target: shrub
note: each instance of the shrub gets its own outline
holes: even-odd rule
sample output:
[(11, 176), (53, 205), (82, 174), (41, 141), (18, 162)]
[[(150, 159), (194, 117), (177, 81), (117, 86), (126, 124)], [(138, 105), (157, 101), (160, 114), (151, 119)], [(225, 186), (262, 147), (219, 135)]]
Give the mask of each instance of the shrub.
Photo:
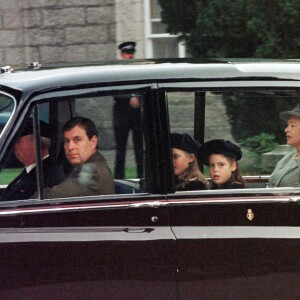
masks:
[(275, 149), (278, 144), (276, 137), (272, 134), (270, 134), (263, 132), (258, 135), (253, 136), (249, 137), (246, 139), (239, 142), (240, 146), (247, 149), (247, 155), (249, 159), (250, 159), (252, 164), (251, 169), (256, 170), (260, 173), (268, 172), (270, 171), (267, 167), (262, 164), (262, 154), (269, 152)]

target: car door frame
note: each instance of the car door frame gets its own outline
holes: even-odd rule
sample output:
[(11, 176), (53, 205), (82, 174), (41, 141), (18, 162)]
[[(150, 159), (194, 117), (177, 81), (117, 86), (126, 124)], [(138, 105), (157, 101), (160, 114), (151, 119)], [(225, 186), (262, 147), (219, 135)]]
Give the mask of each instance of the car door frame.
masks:
[[(12, 275), (1, 285), (0, 294), (3, 298), (7, 295), (13, 296), (29, 284), (38, 288), (29, 289), (29, 295), (39, 292), (46, 293), (50, 283), (54, 283), (58, 292), (63, 286), (59, 282), (65, 283), (65, 289), (70, 287), (69, 283), (79, 280), (81, 285), (84, 280), (111, 280), (112, 286), (118, 281), (119, 287), (124, 290), (122, 295), (112, 287), (105, 291), (116, 298), (123, 296), (134, 288), (138, 289), (136, 293), (145, 299), (149, 298), (153, 295), (161, 294), (161, 299), (172, 299), (176, 297), (176, 279), (175, 238), (170, 228), (165, 193), (165, 173), (160, 171), (165, 168), (164, 154), (161, 148), (164, 140), (163, 131), (165, 112), (164, 99), (160, 99), (155, 84), (142, 84), (138, 85), (124, 85), (109, 87), (87, 87), (81, 92), (108, 93), (114, 88), (115, 93), (147, 90), (148, 95), (144, 109), (147, 117), (147, 129), (154, 129), (145, 131), (146, 138), (147, 164), (151, 169), (147, 172), (152, 172), (148, 193), (137, 194), (79, 197), (64, 199), (40, 200), (33, 199), (4, 202), (0, 203), (0, 234), (2, 238), (1, 246), (3, 275), (10, 269)], [(101, 260), (101, 256), (97, 256), (101, 264), (97, 266), (103, 271), (95, 275), (93, 269), (94, 265), (88, 264), (90, 268), (86, 269), (86, 277), (81, 278), (79, 273), (73, 278), (62, 272), (63, 268), (71, 271), (73, 267), (68, 261), (69, 242), (76, 249), (82, 251), (90, 246), (89, 242), (93, 242), (93, 247), (100, 253), (104, 250), (114, 256), (114, 260)], [(54, 90), (34, 95), (24, 106), (18, 108), (18, 121), (14, 124), (14, 128), (8, 128), (8, 132), (18, 132), (26, 116), (33, 106), (50, 98), (55, 98), (73, 95), (67, 88)], [(43, 255), (35, 258), (35, 253), (40, 253), (41, 249), (47, 252), (47, 256), (53, 257), (53, 276), (48, 277), (44, 272), (49, 266)], [(79, 255), (74, 255), (73, 259), (78, 261), (77, 267), (83, 268), (85, 258)], [(26, 265), (26, 259), (32, 262), (37, 274), (32, 275), (33, 269)], [(132, 286), (124, 284), (126, 278), (134, 281)], [(8, 135), (7, 143), (12, 143), (14, 139)], [(39, 127), (35, 126), (35, 136), (39, 134)], [(18, 249), (22, 249), (23, 257), (18, 256)], [(20, 267), (25, 273), (16, 275)], [(108, 231), (113, 238), (106, 240)], [(14, 257), (13, 264), (6, 257)], [(111, 266), (114, 270), (113, 274), (108, 273)], [(73, 94), (80, 94), (78, 90), (74, 90)], [(134, 254), (134, 248), (141, 250)], [(136, 264), (134, 268), (130, 268), (130, 264)], [(118, 251), (124, 254), (118, 257)], [(102, 278), (100, 273), (108, 275)], [(61, 249), (57, 254), (55, 248)], [(87, 238), (82, 237), (82, 231)], [(39, 118), (36, 112), (35, 119)], [(65, 280), (60, 279), (63, 275)]]
[[(300, 190), (296, 188), (276, 189), (255, 188), (250, 190), (218, 190), (175, 192), (175, 186), (172, 193), (167, 194), (170, 221), (171, 227), (176, 237), (178, 299), (251, 299), (258, 298), (264, 295), (270, 300), (279, 296), (293, 298), (300, 291), (297, 283), (300, 278), (300, 270), (298, 262), (300, 258), (300, 223), (296, 216), (300, 214), (300, 202), (299, 198)], [(300, 89), (300, 82), (293, 82), (281, 81), (275, 80), (259, 80), (255, 81), (245, 79), (226, 81), (207, 80), (191, 82), (180, 82), (160, 83), (159, 87), (162, 92), (188, 90), (202, 93), (207, 90), (228, 89), (281, 89)], [(199, 129), (195, 133), (195, 138), (202, 139), (201, 135), (204, 130)], [(205, 126), (204, 119), (197, 122)], [(201, 104), (197, 109), (202, 110)], [(171, 154), (167, 159), (172, 160)], [(169, 176), (173, 176), (172, 171)]]

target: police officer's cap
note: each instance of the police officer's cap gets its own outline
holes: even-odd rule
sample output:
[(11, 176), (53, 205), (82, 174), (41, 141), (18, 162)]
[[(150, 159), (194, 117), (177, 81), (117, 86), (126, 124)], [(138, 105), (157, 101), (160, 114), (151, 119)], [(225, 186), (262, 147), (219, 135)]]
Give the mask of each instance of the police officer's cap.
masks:
[(203, 144), (202, 150), (204, 158), (204, 162), (207, 166), (209, 163), (209, 156), (212, 154), (221, 154), (227, 157), (235, 159), (237, 161), (241, 159), (242, 157), (242, 152), (240, 148), (238, 146), (231, 142), (226, 140), (220, 139), (216, 139), (207, 142)]
[(133, 53), (135, 52), (135, 49), (136, 43), (132, 41), (128, 41), (128, 42), (121, 43), (118, 48), (120, 48), (118, 49), (122, 51), (120, 52)]

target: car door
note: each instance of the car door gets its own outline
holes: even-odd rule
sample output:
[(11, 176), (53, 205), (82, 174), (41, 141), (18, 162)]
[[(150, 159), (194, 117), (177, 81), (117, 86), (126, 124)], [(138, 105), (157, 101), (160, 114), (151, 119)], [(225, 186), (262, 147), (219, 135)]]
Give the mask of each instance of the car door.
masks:
[(292, 196), (271, 195), (261, 195), (256, 197), (240, 194), (227, 193), (215, 195), (209, 195), (193, 193), (193, 194), (170, 195), (169, 200), (171, 227), (176, 237), (177, 245), (178, 271), (178, 299), (253, 299), (257, 298), (272, 299), (297, 299), (300, 291), (298, 282), (300, 278), (299, 254), (300, 246), (299, 213), (299, 200), (294, 202)]
[[(169, 224), (166, 196), (161, 193), (160, 171), (161, 163), (157, 164), (157, 143), (161, 143), (160, 131), (151, 129), (161, 127), (155, 118), (160, 119), (157, 104), (156, 93), (152, 93), (148, 87), (139, 88), (138, 92), (145, 90), (144, 121), (147, 129), (144, 134), (145, 154), (145, 178), (121, 181), (128, 187), (141, 183), (137, 188), (125, 193), (103, 196), (72, 197), (61, 199), (43, 199), (42, 176), (37, 176), (37, 181), (40, 191), (31, 199), (0, 202), (0, 261), (1, 265), (0, 276), (0, 299), (7, 299), (146, 299), (176, 299), (176, 263), (175, 238)], [(44, 94), (33, 99), (31, 103), (25, 106), (15, 126), (15, 133), (27, 114), (39, 118), (41, 107), (50, 107), (46, 121), (54, 123), (56, 139), (52, 150), (59, 158), (61, 138), (58, 133), (64, 118), (68, 119), (80, 109), (81, 116), (88, 105), (89, 111), (85, 115), (96, 121), (101, 121), (105, 117), (100, 114), (105, 105), (110, 105), (111, 95), (104, 91), (95, 93), (95, 87), (91, 92), (87, 90), (65, 91), (56, 93)], [(111, 151), (99, 147), (110, 165)], [(10, 136), (7, 142), (13, 144), (16, 136)], [(61, 102), (63, 111), (59, 111), (59, 105), (53, 105)], [(8, 157), (3, 154), (3, 162)], [(40, 134), (36, 127), (36, 135)]]
[[(202, 144), (207, 141), (218, 139), (229, 140), (240, 146), (243, 153), (242, 159), (238, 162), (246, 187), (242, 189), (214, 189), (178, 192), (174, 183), (173, 192), (168, 193), (168, 204), (171, 228), (176, 238), (178, 299), (298, 299), (300, 292), (299, 286), (300, 270), (299, 187), (268, 188), (268, 179), (277, 162), (284, 154), (276, 149), (276, 145), (269, 147), (274, 141), (279, 144), (279, 148), (289, 152), (284, 131), (285, 125), (280, 121), (279, 113), (295, 106), (299, 102), (297, 88), (289, 90), (284, 88), (270, 87), (271, 83), (265, 83), (269, 88), (263, 87), (262, 81), (256, 84), (261, 86), (258, 90), (253, 82), (243, 83), (230, 82), (230, 86), (223, 82), (160, 84), (168, 99), (169, 125), (170, 133), (188, 133)], [(198, 163), (201, 170), (213, 188), (209, 169), (198, 156)], [(248, 86), (246, 90), (238, 87), (244, 84)]]
[(18, 203), (2, 204), (0, 211), (0, 237), (1, 284), (0, 293), (1, 299), (32, 299), (39, 295), (41, 299), (75, 299), (150, 299), (154, 297), (160, 299), (176, 299), (175, 262), (175, 238), (169, 227), (166, 201), (161, 197), (154, 197), (145, 194), (140, 196), (106, 197), (107, 198), (77, 199), (73, 201), (45, 201), (41, 203), (31, 202), (22, 205)]

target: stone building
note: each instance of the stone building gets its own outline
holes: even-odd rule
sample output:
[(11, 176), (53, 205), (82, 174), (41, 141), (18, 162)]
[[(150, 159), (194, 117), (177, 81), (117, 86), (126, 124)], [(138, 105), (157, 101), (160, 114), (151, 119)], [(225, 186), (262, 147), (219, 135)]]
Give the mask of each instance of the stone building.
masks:
[(176, 36), (172, 36), (164, 32), (164, 27), (160, 21), (160, 9), (156, 0), (24, 0), (0, 0), (0, 58), (1, 66), (9, 65), (13, 68), (26, 67), (30, 62), (37, 61), (42, 64), (76, 62), (88, 62), (113, 60), (119, 57), (117, 46), (121, 41), (133, 40), (137, 42), (136, 58), (175, 57), (184, 56), (184, 46), (178, 43)]

